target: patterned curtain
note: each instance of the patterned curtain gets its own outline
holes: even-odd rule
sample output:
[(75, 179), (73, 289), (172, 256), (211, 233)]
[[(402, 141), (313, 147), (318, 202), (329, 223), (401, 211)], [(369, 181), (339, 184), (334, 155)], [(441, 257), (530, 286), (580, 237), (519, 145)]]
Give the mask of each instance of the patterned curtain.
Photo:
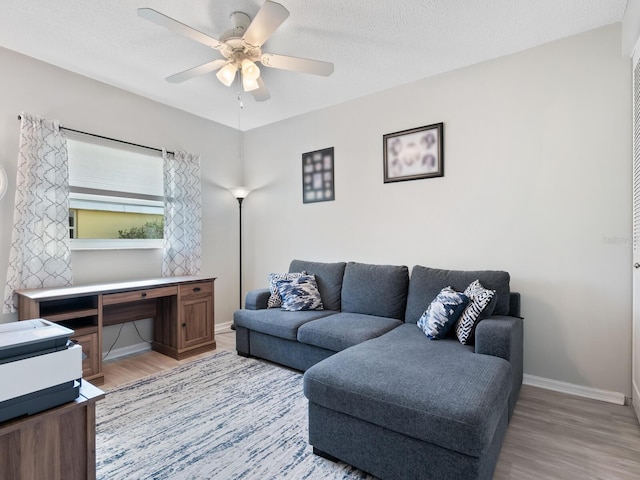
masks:
[(177, 152), (173, 155), (163, 151), (164, 169), (164, 239), (162, 276), (195, 275), (200, 274), (201, 260), (201, 191), (200, 160), (199, 156), (183, 152)]
[(48, 121), (22, 112), (15, 201), (14, 222), (3, 307), (3, 314), (17, 311), (14, 292), (17, 289), (65, 286), (72, 284), (72, 277), (69, 232), (69, 206), (68, 163), (66, 141), (56, 121)]

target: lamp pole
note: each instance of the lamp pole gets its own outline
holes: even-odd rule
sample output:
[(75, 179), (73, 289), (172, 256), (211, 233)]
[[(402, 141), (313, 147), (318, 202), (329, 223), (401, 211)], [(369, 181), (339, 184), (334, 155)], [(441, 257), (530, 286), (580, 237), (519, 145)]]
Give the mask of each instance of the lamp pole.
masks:
[[(239, 309), (242, 309), (242, 205), (243, 201), (250, 192), (251, 190), (246, 187), (231, 187), (229, 189), (234, 196), (238, 200), (239, 210)], [(231, 329), (235, 331), (235, 325), (232, 321)]]
[(239, 206), (239, 309), (242, 309), (242, 204), (245, 197), (237, 197), (238, 202)]

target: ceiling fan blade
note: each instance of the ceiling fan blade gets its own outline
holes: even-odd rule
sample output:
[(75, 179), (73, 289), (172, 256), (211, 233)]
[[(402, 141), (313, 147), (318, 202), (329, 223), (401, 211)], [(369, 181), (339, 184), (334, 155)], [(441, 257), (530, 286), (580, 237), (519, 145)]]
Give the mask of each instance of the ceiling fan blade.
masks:
[(175, 33), (181, 34), (207, 46), (217, 49), (221, 48), (225, 45), (215, 38), (194, 29), (151, 8), (140, 8), (137, 10), (139, 16), (148, 20), (158, 25), (166, 28)]
[(250, 46), (255, 47), (261, 47), (275, 30), (289, 17), (289, 12), (285, 7), (278, 3), (267, 0), (258, 12), (243, 36), (243, 41)]
[(222, 59), (218, 59), (201, 65), (176, 74), (170, 76), (166, 78), (166, 81), (173, 83), (180, 83), (193, 78), (210, 72), (219, 69), (227, 63), (227, 60)]
[(262, 77), (258, 77), (257, 81), (259, 88), (250, 92), (253, 96), (256, 101), (261, 102), (265, 101), (270, 99), (270, 94), (263, 81)]
[(268, 67), (324, 76), (330, 76), (334, 71), (334, 66), (332, 63), (309, 59), (289, 56), (265, 53), (261, 57), (261, 63)]

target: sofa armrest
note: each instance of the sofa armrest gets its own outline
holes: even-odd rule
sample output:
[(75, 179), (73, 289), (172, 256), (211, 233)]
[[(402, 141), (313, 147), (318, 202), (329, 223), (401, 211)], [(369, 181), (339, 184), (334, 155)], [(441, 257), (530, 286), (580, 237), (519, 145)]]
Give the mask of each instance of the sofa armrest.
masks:
[(246, 296), (245, 301), (245, 309), (254, 310), (266, 309), (268, 300), (270, 296), (270, 292), (268, 288), (258, 289), (249, 291)]
[(511, 416), (523, 379), (523, 319), (519, 317), (507, 316), (491, 316), (479, 322), (475, 332), (475, 353), (496, 356), (508, 360), (512, 368), (512, 392), (510, 398), (509, 418)]
[(513, 363), (514, 360), (518, 361), (519, 354), (522, 354), (523, 342), (523, 336), (522, 319), (518, 317), (504, 316), (491, 316), (478, 323), (475, 333), (475, 353), (497, 356), (503, 358)]

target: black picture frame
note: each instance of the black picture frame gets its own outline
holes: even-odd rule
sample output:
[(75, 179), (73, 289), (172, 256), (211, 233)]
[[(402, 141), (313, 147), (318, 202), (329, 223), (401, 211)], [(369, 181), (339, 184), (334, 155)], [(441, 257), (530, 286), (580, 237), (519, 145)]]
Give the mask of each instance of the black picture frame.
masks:
[(439, 177), (444, 177), (444, 146), (443, 137), (444, 125), (443, 122), (383, 135), (383, 155), (384, 183)]
[(334, 163), (334, 147), (331, 147), (302, 154), (302, 173), (303, 203), (314, 203), (335, 200)]

